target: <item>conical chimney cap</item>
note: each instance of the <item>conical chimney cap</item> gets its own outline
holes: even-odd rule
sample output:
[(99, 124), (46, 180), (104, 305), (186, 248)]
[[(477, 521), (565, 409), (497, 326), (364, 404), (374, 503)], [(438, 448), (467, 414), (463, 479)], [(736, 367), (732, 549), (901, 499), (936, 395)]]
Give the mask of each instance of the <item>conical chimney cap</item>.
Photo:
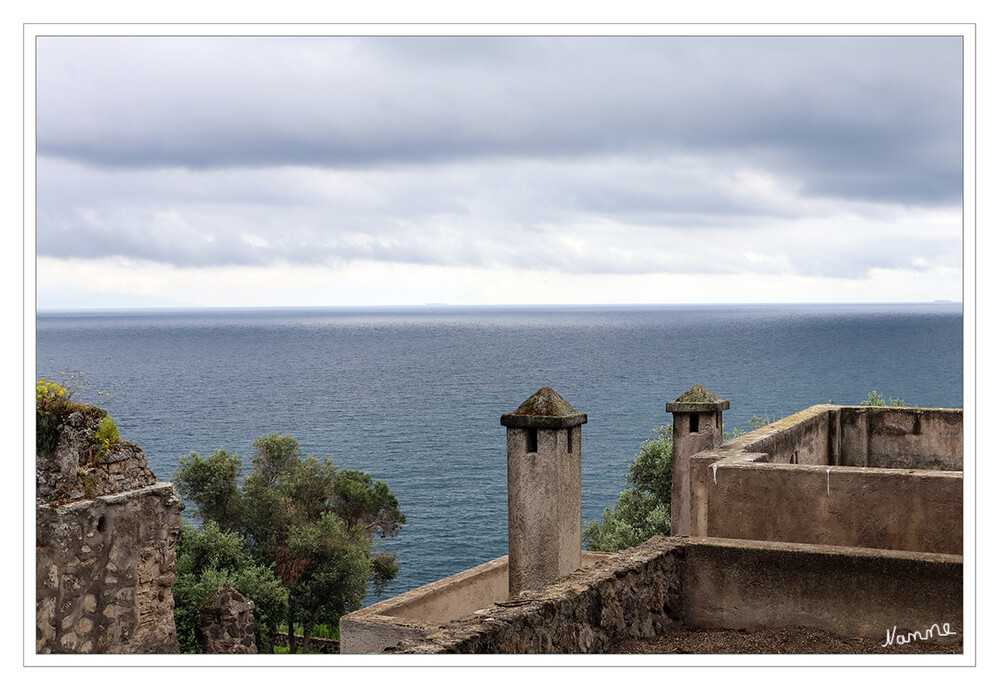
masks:
[(557, 429), (577, 426), (587, 422), (587, 415), (574, 410), (569, 403), (550, 387), (543, 387), (519, 406), (514, 412), (502, 415), (500, 421), (502, 426), (522, 428), (536, 428)]
[(720, 411), (729, 409), (730, 405), (728, 400), (720, 398), (699, 384), (696, 384), (673, 402), (666, 403), (666, 412), (683, 413)]

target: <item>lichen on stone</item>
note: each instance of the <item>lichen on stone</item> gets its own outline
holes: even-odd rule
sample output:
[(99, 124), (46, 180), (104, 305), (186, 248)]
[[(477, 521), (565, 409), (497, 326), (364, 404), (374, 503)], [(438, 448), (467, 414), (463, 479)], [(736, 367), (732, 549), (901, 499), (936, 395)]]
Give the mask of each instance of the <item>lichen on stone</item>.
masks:
[(541, 388), (533, 395), (525, 401), (514, 411), (515, 415), (554, 417), (560, 417), (576, 415), (576, 410), (555, 391), (551, 388), (546, 386)]
[(688, 403), (711, 403), (720, 401), (722, 399), (717, 396), (699, 384), (695, 384), (686, 392), (677, 398), (675, 402)]

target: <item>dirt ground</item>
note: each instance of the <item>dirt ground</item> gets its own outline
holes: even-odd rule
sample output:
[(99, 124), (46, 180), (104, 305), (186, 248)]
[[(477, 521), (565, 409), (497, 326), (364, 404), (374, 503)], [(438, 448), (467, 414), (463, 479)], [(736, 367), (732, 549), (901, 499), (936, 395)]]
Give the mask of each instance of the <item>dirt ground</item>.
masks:
[(883, 646), (886, 639), (876, 640), (857, 638), (843, 638), (821, 630), (799, 627), (789, 627), (750, 632), (715, 629), (697, 629), (675, 628), (657, 638), (624, 640), (610, 651), (614, 654), (873, 654), (962, 654), (963, 644), (940, 645), (929, 640)]

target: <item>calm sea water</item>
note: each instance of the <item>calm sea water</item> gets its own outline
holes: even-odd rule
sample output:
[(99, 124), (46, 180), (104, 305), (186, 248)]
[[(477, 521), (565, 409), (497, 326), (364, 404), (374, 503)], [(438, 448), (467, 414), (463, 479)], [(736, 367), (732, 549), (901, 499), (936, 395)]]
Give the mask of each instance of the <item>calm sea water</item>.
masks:
[[(253, 439), (272, 431), (294, 435), (305, 453), (332, 458), (340, 466), (360, 469), (391, 486), (409, 520), (398, 537), (385, 543), (399, 555), (402, 570), (384, 594), (385, 598), (492, 559), (506, 553), (505, 430), (498, 421), (543, 385), (551, 386), (590, 420), (583, 428), (583, 519), (596, 519), (626, 485), (623, 477), (641, 442), (670, 420), (663, 406), (697, 382), (732, 402), (724, 426), (742, 426), (752, 414), (780, 417), (819, 402), (858, 403), (873, 389), (923, 406), (962, 407), (962, 313), (960, 304), (915, 305), (540, 307), (195, 310), (100, 313), (39, 313), (37, 320), (37, 375), (55, 379), (62, 372), (83, 372), (89, 383), (80, 398), (109, 409), (124, 438), (141, 445), (157, 478), (169, 481), (181, 456), (224, 448), (249, 461)], [(114, 393), (112, 400), (97, 401), (97, 390)]]

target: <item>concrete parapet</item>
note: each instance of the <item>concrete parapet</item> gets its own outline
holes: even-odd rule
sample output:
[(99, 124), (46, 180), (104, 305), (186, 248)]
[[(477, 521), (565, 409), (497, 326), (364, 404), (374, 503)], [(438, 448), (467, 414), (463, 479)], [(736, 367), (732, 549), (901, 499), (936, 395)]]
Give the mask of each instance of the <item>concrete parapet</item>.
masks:
[(924, 631), (934, 624), (947, 627), (956, 634), (933, 640), (943, 645), (963, 640), (963, 560), (961, 556), (872, 549), (705, 538), (689, 538), (683, 566), (683, 620), (688, 626), (756, 630), (777, 627), (797, 626), (817, 628), (840, 636), (884, 639), (888, 630)]
[[(898, 468), (881, 452), (881, 467), (866, 467), (838, 464), (842, 456), (857, 458), (857, 442), (847, 430), (864, 426), (863, 447), (866, 458), (868, 433), (874, 433), (873, 439), (890, 436), (884, 415), (891, 408), (848, 408), (819, 404), (690, 458), (691, 536), (695, 536), (892, 549), (923, 552), (961, 554), (963, 549), (963, 473), (919, 468), (918, 457), (910, 452)], [(929, 439), (925, 457), (931, 467), (948, 466), (940, 449), (952, 446), (954, 412), (920, 409), (890, 410), (898, 428), (903, 427), (911, 434), (912, 420), (922, 418), (923, 429), (933, 429), (940, 419), (951, 432), (939, 447)]]

